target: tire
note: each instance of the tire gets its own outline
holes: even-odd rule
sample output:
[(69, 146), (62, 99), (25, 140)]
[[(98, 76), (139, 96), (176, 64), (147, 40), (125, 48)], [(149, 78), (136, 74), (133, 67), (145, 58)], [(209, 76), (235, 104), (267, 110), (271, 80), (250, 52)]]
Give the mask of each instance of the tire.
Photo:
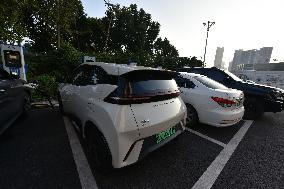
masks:
[(198, 124), (199, 120), (197, 111), (195, 109), (192, 105), (188, 104), (186, 104), (187, 110), (187, 120), (188, 126), (194, 126)]
[(31, 97), (29, 93), (27, 92), (25, 92), (24, 95), (23, 111), (23, 115), (26, 116), (28, 116), (31, 110)]
[(260, 101), (256, 99), (253, 99), (249, 98), (245, 100), (244, 105), (245, 108), (244, 119), (250, 120), (254, 120), (261, 116), (264, 112), (264, 107), (261, 101)]
[(86, 136), (87, 148), (89, 159), (92, 169), (97, 170), (103, 173), (108, 173), (112, 168), (112, 161), (111, 154), (106, 141), (105, 139), (100, 132), (96, 129), (91, 129), (87, 130), (89, 131)]
[(62, 115), (65, 115), (65, 112), (63, 106), (62, 100), (59, 92), (57, 96), (58, 98), (59, 110)]

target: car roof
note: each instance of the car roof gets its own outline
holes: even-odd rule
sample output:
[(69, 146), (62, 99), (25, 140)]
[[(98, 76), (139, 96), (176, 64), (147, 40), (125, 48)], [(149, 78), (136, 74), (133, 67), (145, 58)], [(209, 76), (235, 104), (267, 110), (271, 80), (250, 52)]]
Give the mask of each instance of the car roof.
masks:
[(80, 65), (95, 65), (103, 68), (108, 74), (113, 75), (120, 75), (136, 70), (165, 70), (163, 69), (153, 68), (149, 67), (139, 66), (134, 65), (120, 64), (113, 63), (97, 62), (87, 62)]

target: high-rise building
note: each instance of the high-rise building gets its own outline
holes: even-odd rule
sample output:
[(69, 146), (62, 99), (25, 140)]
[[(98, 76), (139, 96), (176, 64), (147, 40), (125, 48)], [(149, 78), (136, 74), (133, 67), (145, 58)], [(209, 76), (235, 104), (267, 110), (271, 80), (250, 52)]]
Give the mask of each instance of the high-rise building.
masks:
[(235, 51), (233, 61), (231, 63), (231, 71), (232, 71), (236, 70), (238, 65), (241, 64), (242, 60), (241, 62), (242, 57), (242, 53), (243, 51), (244, 50), (240, 49)]
[(274, 47), (264, 47), (259, 50), (255, 49), (244, 51), (242, 49), (238, 50), (235, 51), (234, 57), (232, 63), (231, 70), (233, 71), (237, 69), (238, 65), (245, 64), (256, 64), (261, 63), (259, 64), (269, 63), (270, 61), (271, 56), (273, 48)]
[(232, 71), (232, 63), (234, 62), (230, 61), (232, 62), (229, 62), (228, 70), (231, 71)]
[(273, 52), (273, 47), (264, 47), (259, 50), (258, 59), (256, 63), (264, 64), (265, 63), (269, 63), (271, 58), (272, 50)]
[(224, 52), (224, 47), (217, 47), (215, 56), (214, 65), (215, 67), (223, 69), (224, 67), (224, 65), (222, 65), (223, 54)]

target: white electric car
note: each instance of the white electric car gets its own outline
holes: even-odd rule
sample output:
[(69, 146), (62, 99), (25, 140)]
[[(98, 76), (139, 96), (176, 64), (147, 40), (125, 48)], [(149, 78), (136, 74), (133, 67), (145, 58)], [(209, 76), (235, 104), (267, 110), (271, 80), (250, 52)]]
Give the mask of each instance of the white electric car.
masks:
[(235, 89), (230, 89), (219, 83), (205, 76), (193, 73), (179, 72), (175, 79), (179, 87), (181, 92), (181, 96), (185, 103), (187, 107), (187, 111), (188, 123), (193, 125), (199, 122), (210, 125), (220, 127), (230, 126), (235, 124), (241, 120), (244, 114), (244, 108), (243, 106), (244, 96), (243, 92)]
[(79, 66), (75, 71), (72, 84), (60, 84), (58, 97), (60, 110), (65, 114), (69, 115), (75, 123), (75, 127), (80, 131), (87, 144), (87, 148), (89, 152), (94, 168), (105, 169), (113, 167), (120, 168), (135, 163), (149, 153), (170, 141), (184, 131), (184, 127), (186, 123), (186, 107), (180, 96), (180, 92), (176, 83), (173, 78), (177, 73), (168, 71), (144, 67), (97, 62), (89, 62)]

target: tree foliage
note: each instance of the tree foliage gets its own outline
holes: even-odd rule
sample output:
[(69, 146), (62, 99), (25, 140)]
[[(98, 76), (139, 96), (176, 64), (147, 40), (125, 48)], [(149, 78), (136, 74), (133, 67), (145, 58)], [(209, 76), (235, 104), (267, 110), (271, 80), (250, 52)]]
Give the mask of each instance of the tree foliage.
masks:
[(194, 57), (190, 58), (184, 57), (180, 57), (177, 49), (170, 42), (167, 38), (159, 38), (160, 24), (152, 19), (151, 15), (133, 4), (129, 6), (121, 6), (118, 4), (109, 6), (105, 14), (102, 18), (98, 18), (88, 17), (84, 12), (82, 4), (80, 0), (2, 0), (0, 3), (0, 40), (5, 41), (20, 41), (26, 36), (31, 42), (25, 46), (29, 53), (26, 57), (26, 62), (29, 64), (31, 76), (46, 74), (51, 75), (59, 80), (64, 80), (63, 75), (80, 63), (80, 57), (84, 54), (92, 55), (96, 56), (98, 61), (122, 63), (136, 62), (140, 65), (155, 67), (160, 66), (164, 68), (171, 69), (184, 66), (202, 66), (202, 62)]
[(23, 38), (23, 37), (27, 36), (27, 31), (24, 24), (24, 16), (23, 18), (24, 12), (22, 8), (23, 8), (24, 4), (22, 1), (18, 0), (1, 0), (0, 3), (0, 40), (2, 41), (17, 42), (21, 42)]

